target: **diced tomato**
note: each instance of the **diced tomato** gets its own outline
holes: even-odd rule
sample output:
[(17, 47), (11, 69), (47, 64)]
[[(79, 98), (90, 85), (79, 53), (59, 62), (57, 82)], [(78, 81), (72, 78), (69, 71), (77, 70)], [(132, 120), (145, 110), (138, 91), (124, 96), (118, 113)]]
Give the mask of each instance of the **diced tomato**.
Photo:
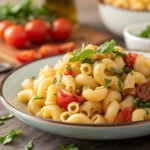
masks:
[(73, 51), (75, 47), (75, 43), (73, 42), (70, 42), (62, 44), (60, 46), (60, 52), (63, 53), (69, 52)]
[(132, 53), (128, 53), (125, 58), (125, 61), (129, 67), (133, 68), (134, 63), (136, 58), (137, 58), (138, 54)]
[(38, 53), (39, 57), (43, 58), (56, 55), (59, 54), (60, 49), (59, 46), (55, 45), (47, 44), (48, 45), (44, 45), (39, 48)]
[(34, 50), (24, 50), (24, 51), (16, 53), (15, 57), (16, 57), (17, 60), (22, 63), (27, 63), (32, 61), (36, 59), (36, 55)]
[(131, 122), (131, 114), (132, 108), (126, 107), (126, 109), (125, 107), (123, 111), (122, 109), (122, 111), (118, 113), (117, 117), (116, 117), (114, 122), (116, 123), (123, 122)]
[(65, 75), (73, 75), (73, 69), (72, 71), (71, 65), (67, 65), (64, 72)]
[(149, 100), (150, 98), (150, 80), (149, 82), (143, 83), (143, 84), (138, 86), (136, 90), (138, 97), (139, 97), (143, 100)]
[(79, 96), (73, 93), (69, 93), (69, 92), (63, 89), (59, 89), (57, 97), (57, 104), (62, 108), (66, 109), (66, 111), (68, 106), (71, 102), (75, 102), (79, 103), (82, 98)]

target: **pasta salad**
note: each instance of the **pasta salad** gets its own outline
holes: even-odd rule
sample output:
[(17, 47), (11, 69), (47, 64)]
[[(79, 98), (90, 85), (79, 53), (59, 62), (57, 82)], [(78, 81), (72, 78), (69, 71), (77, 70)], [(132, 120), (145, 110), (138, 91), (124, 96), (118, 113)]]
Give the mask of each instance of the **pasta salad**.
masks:
[(141, 54), (131, 53), (126, 54), (121, 46), (116, 46), (115, 40), (111, 40), (99, 46), (93, 45), (81, 46), (83, 47), (72, 52), (70, 52), (64, 55), (63, 59), (58, 61), (54, 67), (46, 65), (40, 70), (37, 78), (33, 77), (32, 79), (28, 78), (24, 80), (21, 84), (23, 90), (18, 93), (18, 100), (27, 104), (28, 110), (29, 113), (38, 117), (59, 121), (73, 123), (88, 123), (101, 124), (108, 123), (131, 122), (150, 119), (150, 59)]

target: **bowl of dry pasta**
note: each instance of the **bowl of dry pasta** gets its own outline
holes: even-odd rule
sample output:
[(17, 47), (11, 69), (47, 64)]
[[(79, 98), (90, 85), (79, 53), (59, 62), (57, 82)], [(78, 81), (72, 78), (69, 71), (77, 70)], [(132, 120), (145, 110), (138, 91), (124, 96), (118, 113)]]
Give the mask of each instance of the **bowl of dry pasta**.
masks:
[(110, 40), (99, 46), (93, 45), (88, 45), (66, 54), (38, 60), (27, 64), (18, 68), (9, 74), (3, 81), (0, 92), (0, 98), (5, 107), (19, 119), (29, 125), (46, 131), (52, 133), (63, 136), (84, 139), (96, 139), (100, 140), (111, 139), (122, 139), (142, 136), (150, 134), (150, 57), (150, 53), (128, 51), (127, 54), (122, 47), (116, 45), (115, 40)]
[(99, 14), (102, 21), (107, 28), (113, 33), (121, 37), (123, 37), (123, 29), (127, 26), (133, 24), (145, 22), (148, 22), (150, 17), (150, 1), (141, 0), (135, 1), (137, 0), (100, 0), (100, 2), (98, 5)]

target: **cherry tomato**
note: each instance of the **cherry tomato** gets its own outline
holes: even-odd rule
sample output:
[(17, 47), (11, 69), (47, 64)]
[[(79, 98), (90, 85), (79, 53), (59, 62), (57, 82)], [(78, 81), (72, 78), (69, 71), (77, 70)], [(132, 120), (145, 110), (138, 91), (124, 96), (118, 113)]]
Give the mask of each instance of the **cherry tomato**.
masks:
[(121, 122), (131, 122), (131, 114), (132, 108), (126, 107), (126, 109), (125, 107), (123, 111), (122, 109), (122, 111), (118, 113), (117, 117), (116, 117), (114, 122), (118, 123)]
[(10, 20), (4, 20), (0, 22), (0, 39), (3, 39), (4, 33), (4, 32), (6, 29), (7, 28), (11, 25), (11, 24)]
[(133, 68), (135, 60), (138, 55), (139, 54), (132, 53), (128, 53), (125, 57), (125, 61), (129, 67)]
[(59, 18), (57, 19), (53, 22), (52, 27), (51, 38), (56, 41), (63, 41), (67, 40), (70, 36), (72, 31), (72, 24), (67, 20), (63, 18)]
[(25, 29), (27, 33), (28, 39), (33, 43), (38, 44), (42, 42), (46, 39), (47, 35), (47, 31), (48, 29), (46, 25), (43, 21), (38, 19), (35, 19), (29, 22), (25, 25)]
[(55, 55), (59, 54), (60, 49), (59, 46), (55, 45), (49, 45), (51, 44), (47, 45), (49, 44), (45, 45), (44, 45), (40, 47), (38, 51), (38, 55), (42, 58), (43, 58)]
[(27, 40), (27, 35), (25, 30), (23, 26), (21, 25), (13, 25), (11, 26), (10, 26), (5, 30), (4, 35), (4, 39), (7, 44), (13, 46), (17, 48), (22, 48), (26, 46)]
[(57, 104), (62, 108), (66, 109), (66, 111), (68, 106), (71, 102), (75, 102), (79, 103), (81, 99), (81, 97), (75, 94), (67, 92), (67, 91), (63, 89), (59, 89), (57, 97)]
[(24, 51), (16, 53), (16, 55), (15, 56), (18, 61), (22, 63), (27, 63), (32, 61), (36, 59), (35, 51), (33, 50), (24, 50)]
[(75, 43), (73, 42), (70, 42), (62, 44), (60, 46), (60, 52), (63, 53), (69, 52), (73, 51), (75, 47)]
[(64, 74), (67, 75), (73, 75), (73, 71), (71, 67), (71, 65), (67, 65), (64, 71)]
[(150, 80), (149, 82), (143, 83), (143, 84), (138, 86), (137, 88), (137, 92), (136, 90), (138, 97), (139, 97), (143, 100), (150, 100)]

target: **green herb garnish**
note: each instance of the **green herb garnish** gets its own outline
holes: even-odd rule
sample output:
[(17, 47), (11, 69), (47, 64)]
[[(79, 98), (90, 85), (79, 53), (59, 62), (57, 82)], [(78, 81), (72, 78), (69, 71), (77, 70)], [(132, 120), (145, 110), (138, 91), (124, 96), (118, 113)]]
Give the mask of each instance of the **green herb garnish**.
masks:
[(0, 137), (0, 143), (4, 144), (4, 145), (11, 142), (13, 139), (13, 138), (22, 133), (22, 131), (20, 130), (15, 130), (17, 131), (11, 130), (7, 135)]
[(36, 100), (43, 99), (45, 97), (36, 96), (31, 100)]
[(81, 63), (85, 63), (94, 64), (95, 62), (96, 61), (88, 58), (86, 58), (86, 59), (81, 62)]
[(83, 90), (89, 89), (91, 87), (89, 86), (83, 86)]
[(133, 75), (134, 73), (134, 71), (131, 71), (130, 74)]
[(71, 70), (72, 69), (70, 65), (69, 64), (66, 68), (66, 70)]
[(145, 110), (147, 116), (148, 114), (149, 116), (149, 111), (144, 108), (142, 109)]
[(112, 67), (110, 68), (112, 72), (118, 74), (122, 75), (123, 74), (123, 70)]
[(61, 144), (59, 145), (62, 150), (79, 150), (78, 146), (77, 148), (75, 144), (71, 144), (66, 146), (67, 145)]
[(0, 121), (0, 126), (6, 124), (2, 121)]
[(114, 58), (116, 58), (118, 56), (125, 57), (126, 55), (126, 54), (113, 49), (112, 51), (115, 55)]
[(115, 42), (114, 40), (109, 41), (111, 42), (108, 41), (98, 47), (97, 52), (98, 53), (108, 53), (113, 51), (116, 43)]
[(80, 100), (79, 103), (79, 105), (82, 105), (83, 104), (83, 100)]
[(128, 67), (126, 67), (123, 69), (124, 73), (128, 74), (129, 73), (132, 71), (132, 68)]
[(150, 108), (150, 102), (148, 101), (144, 101), (139, 98), (140, 97), (136, 97), (135, 100), (135, 106), (139, 108)]
[(1, 116), (0, 119), (0, 121), (10, 119), (14, 117), (14, 115), (12, 114), (10, 114), (6, 116)]
[(147, 26), (147, 28), (145, 30), (141, 32), (140, 37), (146, 38), (150, 38), (150, 26)]
[(119, 87), (122, 92), (123, 90), (122, 84), (120, 80), (118, 80), (118, 87)]
[(105, 79), (105, 83), (104, 87), (108, 87), (112, 80), (110, 79)]
[(69, 59), (69, 62), (82, 61), (83, 61), (87, 58), (95, 54), (96, 53), (92, 50), (89, 49), (75, 53), (75, 55)]
[(33, 141), (31, 141), (26, 145), (24, 150), (32, 150), (33, 146)]
[(94, 108), (89, 109), (92, 111)]
[(55, 77), (53, 81), (53, 84), (57, 86), (61, 81), (62, 77), (62, 75)]
[(35, 80), (36, 78), (37, 77), (33, 76), (32, 75), (31, 80)]

